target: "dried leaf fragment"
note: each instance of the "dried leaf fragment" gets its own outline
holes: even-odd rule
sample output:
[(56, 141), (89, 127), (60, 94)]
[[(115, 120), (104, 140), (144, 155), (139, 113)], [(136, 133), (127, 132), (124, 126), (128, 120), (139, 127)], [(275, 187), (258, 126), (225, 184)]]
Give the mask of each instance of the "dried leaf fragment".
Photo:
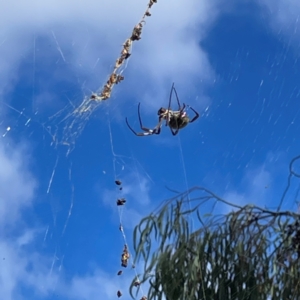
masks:
[(128, 261), (130, 257), (130, 254), (129, 254), (127, 245), (124, 245), (123, 254), (122, 252), (121, 259), (121, 266), (123, 267), (127, 267), (128, 265)]
[(134, 284), (135, 288), (136, 287), (140, 286), (140, 282), (139, 281), (135, 281)]
[(126, 203), (126, 199), (124, 198), (119, 198), (121, 199), (117, 199), (117, 206), (121, 206), (125, 204)]

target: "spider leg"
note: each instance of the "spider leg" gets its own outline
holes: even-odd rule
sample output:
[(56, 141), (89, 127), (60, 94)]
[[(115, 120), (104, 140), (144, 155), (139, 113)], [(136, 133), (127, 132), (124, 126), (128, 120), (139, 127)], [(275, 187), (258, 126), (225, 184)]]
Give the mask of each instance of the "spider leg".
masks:
[(193, 118), (188, 122), (191, 123), (195, 121), (195, 120), (199, 118), (199, 116), (200, 116), (198, 112), (191, 107), (190, 108), (195, 114), (194, 118)]
[(138, 105), (138, 114), (140, 126), (142, 130), (147, 131), (145, 132), (149, 134), (143, 134), (146, 135), (153, 134), (157, 132), (157, 128), (155, 127), (154, 129), (150, 129), (146, 127), (143, 126), (141, 117), (140, 112), (140, 102)]
[(130, 130), (137, 136), (144, 136), (151, 135), (156, 132), (153, 132), (155, 131), (148, 128), (144, 127), (143, 126), (140, 114), (140, 102), (138, 105), (138, 114), (140, 126), (143, 131), (144, 131), (146, 132), (138, 133), (129, 125), (129, 123), (127, 117), (126, 118), (126, 123)]
[(181, 114), (185, 109), (186, 107), (186, 104), (184, 102), (183, 105), (181, 109), (179, 110)]
[(169, 101), (167, 111), (167, 113), (164, 119), (166, 120), (166, 124), (164, 125), (169, 126), (170, 115), (169, 111), (170, 113), (171, 105), (172, 95), (174, 87), (174, 83), (173, 82), (170, 92)]
[(140, 126), (143, 131), (145, 131), (146, 132), (137, 133), (130, 125), (126, 116), (126, 123), (129, 129), (137, 136), (146, 136), (154, 134), (159, 134), (161, 130), (161, 125), (162, 121), (160, 118), (158, 124), (154, 129), (150, 129), (146, 127), (143, 126), (142, 121), (140, 114), (140, 102), (138, 105), (138, 114)]
[(169, 112), (165, 117), (162, 117), (162, 119), (164, 119), (166, 121), (165, 126), (169, 126), (170, 116)]
[(137, 136), (143, 136), (152, 135), (154, 133), (151, 129), (145, 128), (142, 129), (146, 131), (145, 132), (139, 133), (138, 133), (130, 126), (128, 121), (126, 117), (125, 121), (126, 119), (126, 123), (129, 129)]
[(154, 131), (155, 134), (160, 134), (161, 129), (163, 120), (164, 119), (161, 115), (159, 118), (159, 122), (158, 123), (155, 127), (153, 131)]
[(177, 135), (178, 131), (179, 133), (179, 129), (178, 126), (174, 132), (173, 129), (169, 126), (170, 129), (173, 136)]
[(173, 89), (176, 89), (174, 88), (174, 84), (173, 82), (171, 89), (169, 99), (168, 110), (170, 110), (171, 106), (171, 101), (172, 97)]
[(162, 121), (160, 117), (159, 120), (159, 122), (155, 127), (154, 129), (150, 129), (143, 126), (140, 114), (140, 102), (138, 105), (138, 114), (140, 126), (142, 130), (146, 131), (146, 133), (142, 135), (144, 135), (159, 134), (161, 129), (161, 125)]
[[(174, 91), (176, 98), (178, 106), (178, 111), (180, 116), (182, 114), (186, 107), (186, 105), (184, 102), (182, 108), (180, 102), (180, 101), (176, 90), (174, 84), (175, 83), (173, 83), (170, 96), (171, 97), (173, 90)], [(180, 128), (179, 129), (178, 125), (175, 131), (172, 130), (174, 129), (169, 126), (173, 135), (175, 136), (178, 133)], [(170, 99), (169, 106), (171, 103), (171, 98)], [(169, 108), (170, 110), (170, 107)]]
[(177, 96), (177, 92), (174, 86), (174, 84), (173, 82), (172, 89), (173, 90), (174, 90), (176, 97), (178, 105), (178, 110), (181, 111), (182, 110), (181, 107), (178, 95)]

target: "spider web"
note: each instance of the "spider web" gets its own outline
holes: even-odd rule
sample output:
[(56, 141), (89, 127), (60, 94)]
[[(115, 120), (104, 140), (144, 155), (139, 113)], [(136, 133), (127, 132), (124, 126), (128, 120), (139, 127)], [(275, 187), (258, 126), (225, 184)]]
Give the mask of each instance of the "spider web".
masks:
[[(40, 170), (40, 186), (37, 188), (41, 201), (35, 208), (38, 212), (42, 209), (41, 220), (42, 227), (38, 229), (34, 226), (28, 227), (38, 231), (42, 241), (41, 245), (43, 249), (37, 256), (41, 258), (41, 278), (48, 276), (49, 280), (47, 286), (36, 283), (28, 283), (23, 277), (24, 289), (20, 287), (20, 293), (26, 297), (32, 298), (32, 292), (44, 294), (47, 299), (57, 298), (58, 293), (64, 298), (69, 293), (64, 289), (68, 284), (64, 275), (66, 267), (72, 259), (70, 253), (69, 245), (76, 248), (73, 235), (78, 226), (73, 224), (81, 223), (82, 217), (78, 217), (78, 209), (84, 205), (78, 198), (78, 189), (82, 188), (82, 184), (78, 180), (78, 171), (80, 164), (77, 157), (83, 155), (82, 146), (85, 137), (81, 137), (84, 130), (89, 123), (92, 129), (95, 123), (104, 127), (100, 135), (108, 131), (106, 119), (99, 120), (99, 114), (94, 113), (98, 110), (104, 117), (107, 112), (107, 104), (101, 102), (91, 98), (94, 94), (89, 87), (94, 86), (95, 80), (90, 74), (85, 79), (80, 72), (80, 66), (69, 62), (71, 55), (65, 51), (64, 46), (71, 41), (63, 41), (59, 31), (51, 29), (46, 37), (36, 34), (32, 37), (33, 43), (33, 51), (28, 55), (32, 63), (32, 78), (27, 78), (28, 66), (21, 66), (25, 71), (13, 91), (6, 91), (7, 97), (12, 96), (12, 101), (1, 101), (2, 107), (1, 115), (4, 121), (0, 124), (3, 131), (2, 137), (7, 143), (11, 144), (21, 136), (37, 144), (33, 152), (44, 165)], [(49, 69), (49, 76), (64, 74), (61, 85), (57, 81), (52, 85), (50, 78), (46, 92), (39, 93), (46, 81), (41, 81), (46, 75), (41, 73), (44, 68)], [(113, 154), (114, 169), (120, 164), (122, 169), (133, 162), (136, 170), (138, 163), (136, 159), (120, 156)], [(97, 241), (96, 235), (100, 233), (95, 222), (93, 230), (96, 234), (90, 234), (94, 237), (88, 239), (96, 244), (85, 251), (96, 251), (104, 241)], [(131, 278), (127, 277), (118, 283), (112, 284), (108, 293), (115, 292), (117, 287), (123, 287), (128, 288)], [(98, 180), (112, 175), (110, 171), (111, 167), (101, 163), (102, 174), (98, 174)], [(99, 70), (97, 66), (99, 57), (89, 66), (93, 77)], [(91, 280), (96, 280), (103, 277), (102, 271), (95, 267), (91, 268), (95, 273)], [(51, 59), (45, 60), (44, 54), (50, 42), (54, 49), (53, 53), (48, 53)], [(98, 204), (92, 201), (88, 205), (95, 207), (97, 214), (101, 215)], [(126, 62), (117, 69), (120, 76), (126, 67)], [(31, 101), (20, 101), (20, 97), (26, 100), (31, 91)], [(89, 254), (85, 260), (79, 261), (79, 265), (89, 261)], [(87, 296), (78, 294), (69, 297), (77, 297), (82, 299)], [(30, 271), (33, 258), (25, 267)], [(32, 245), (36, 240), (32, 238), (26, 245)], [(114, 170), (114, 176), (109, 178), (112, 183), (117, 174)], [(123, 230), (123, 243), (128, 243)], [(95, 285), (94, 289), (99, 297), (99, 288)], [(97, 162), (93, 161), (92, 169), (97, 168)], [(118, 249), (118, 263), (113, 265), (120, 265), (120, 257)], [(106, 210), (110, 210), (111, 206), (106, 203)], [(73, 153), (77, 148), (78, 140), (80, 146), (78, 150)], [(116, 274), (109, 276), (116, 280)], [(120, 223), (123, 215), (119, 213)], [(20, 93), (13, 93), (17, 88)], [(83, 233), (78, 233), (79, 240)], [(78, 279), (84, 281), (83, 275)], [(93, 142), (92, 147), (98, 148)], [(100, 148), (102, 154), (106, 151)], [(104, 199), (106, 196), (99, 193)]]
[[(281, 72), (286, 68), (293, 69), (299, 65), (292, 58), (289, 46), (273, 54), (261, 62), (263, 78), (249, 79), (251, 67), (249, 53), (256, 53), (256, 48), (247, 49), (246, 43), (233, 50), (234, 44), (221, 46), (228, 50), (223, 52), (210, 49), (212, 41), (206, 45), (221, 79), (209, 72), (203, 52), (183, 52), (187, 49), (199, 49), (199, 36), (190, 42), (188, 37), (193, 35), (193, 28), (187, 27), (181, 32), (177, 26), (185, 22), (192, 23), (194, 7), (186, 17), (184, 13), (190, 2), (179, 8), (158, 2), (157, 11), (153, 11), (163, 23), (153, 32), (145, 31), (155, 25), (152, 17), (148, 19), (142, 38), (135, 49), (129, 48), (133, 58), (126, 69), (127, 58), (116, 74), (126, 78), (116, 86), (111, 74), (117, 58), (121, 56), (126, 41), (145, 9), (145, 3), (141, 5), (140, 13), (134, 16), (130, 14), (133, 6), (113, 9), (113, 24), (107, 21), (100, 24), (103, 28), (94, 28), (98, 21), (88, 23), (95, 16), (89, 12), (84, 20), (75, 20), (72, 29), (46, 25), (42, 32), (38, 30), (27, 39), (19, 37), (17, 44), (1, 32), (0, 48), (8, 65), (12, 64), (12, 71), (5, 74), (1, 88), (0, 126), (1, 134), (0, 156), (1, 160), (1, 218), (7, 220), (2, 229), (3, 268), (6, 281), (13, 282), (3, 287), (5, 299), (16, 299), (15, 295), (22, 295), (26, 299), (108, 299), (115, 299), (117, 290), (121, 290), (126, 300), (126, 289), (142, 270), (142, 263), (132, 270), (130, 266), (123, 270), (125, 276), (118, 276), (124, 244), (128, 246), (132, 258), (131, 232), (142, 216), (149, 215), (161, 201), (201, 183), (226, 199), (240, 203), (255, 201), (274, 207), (275, 196), (285, 189), (288, 159), (296, 150), (300, 108), (296, 102), (299, 91), (295, 78), (289, 77), (287, 81)], [(202, 118), (181, 131), (177, 137), (173, 137), (164, 125), (160, 136), (143, 138), (133, 136), (124, 123), (127, 116), (132, 126), (138, 130), (137, 103), (142, 102), (142, 117), (147, 127), (152, 128), (157, 124), (157, 108), (167, 105), (170, 85), (174, 80), (180, 100), (199, 110)], [(284, 208), (298, 210), (299, 183), (292, 177), (282, 204)], [(114, 87), (110, 99), (98, 101), (108, 80)], [(9, 50), (18, 49), (21, 62), (18, 67), (10, 61)], [(211, 110), (208, 97), (204, 97), (202, 87), (212, 80), (210, 95), (214, 100)], [(206, 205), (200, 213), (215, 212), (215, 207)], [(187, 195), (187, 210), (197, 200)], [(120, 197), (127, 200), (125, 206), (117, 207), (116, 202)], [(192, 214), (189, 220), (193, 231), (198, 226)], [(114, 185), (117, 179), (122, 181), (122, 192)], [(147, 292), (147, 286), (143, 286), (139, 298)], [(162, 61), (159, 56), (166, 46)], [(213, 56), (214, 50), (218, 53), (218, 59)], [(218, 212), (226, 212), (224, 205)], [(124, 231), (118, 231), (121, 223)], [(179, 13), (172, 16), (173, 9)], [(125, 23), (114, 25), (124, 19)], [(8, 67), (3, 62), (2, 70)]]

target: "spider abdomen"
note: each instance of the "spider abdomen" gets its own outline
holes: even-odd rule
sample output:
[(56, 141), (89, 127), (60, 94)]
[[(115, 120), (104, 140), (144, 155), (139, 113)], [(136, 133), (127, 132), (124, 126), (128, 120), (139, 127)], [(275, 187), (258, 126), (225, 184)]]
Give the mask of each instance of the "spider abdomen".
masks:
[(176, 116), (172, 116), (169, 121), (169, 126), (173, 129), (181, 129), (188, 125), (189, 122), (189, 118), (187, 116), (183, 117)]

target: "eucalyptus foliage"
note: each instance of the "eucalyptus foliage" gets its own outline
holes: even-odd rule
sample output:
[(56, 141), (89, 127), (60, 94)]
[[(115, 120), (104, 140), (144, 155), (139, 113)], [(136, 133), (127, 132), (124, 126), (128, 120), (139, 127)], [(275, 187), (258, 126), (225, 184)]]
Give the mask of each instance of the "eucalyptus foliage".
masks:
[[(140, 286), (149, 286), (147, 299), (185, 300), (204, 299), (237, 300), (300, 299), (300, 215), (289, 211), (273, 211), (252, 205), (240, 206), (229, 203), (205, 188), (196, 187), (178, 197), (168, 201), (156, 211), (142, 220), (134, 232), (134, 249), (136, 253), (136, 261), (144, 262), (144, 272), (140, 276)], [(218, 211), (223, 210), (222, 215), (204, 214), (200, 213), (209, 207), (214, 208), (216, 204), (222, 204)], [(131, 295), (134, 296), (138, 289), (134, 279), (131, 289)]]

